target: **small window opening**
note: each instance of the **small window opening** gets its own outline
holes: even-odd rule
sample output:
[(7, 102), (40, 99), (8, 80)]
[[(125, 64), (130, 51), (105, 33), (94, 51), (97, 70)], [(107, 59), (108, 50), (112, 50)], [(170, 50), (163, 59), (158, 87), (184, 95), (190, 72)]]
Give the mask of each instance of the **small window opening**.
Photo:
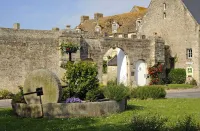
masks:
[(163, 18), (166, 19), (166, 12), (163, 13)]
[(192, 48), (188, 48), (187, 50), (186, 48), (186, 56), (189, 60), (190, 59), (193, 57), (192, 51)]
[(166, 9), (166, 3), (163, 3), (163, 7), (165, 11)]

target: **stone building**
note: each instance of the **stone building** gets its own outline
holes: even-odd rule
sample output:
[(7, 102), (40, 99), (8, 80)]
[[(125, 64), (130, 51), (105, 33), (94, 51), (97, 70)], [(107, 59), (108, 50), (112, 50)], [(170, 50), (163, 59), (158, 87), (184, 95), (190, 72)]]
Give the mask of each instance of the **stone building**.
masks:
[(117, 66), (118, 64), (117, 71), (118, 82), (123, 82), (128, 85), (143, 85), (148, 84), (148, 74), (147, 67), (153, 66), (156, 63), (165, 63), (165, 44), (162, 38), (158, 37), (150, 37), (146, 38), (145, 35), (138, 35), (138, 31), (143, 17), (148, 9), (136, 6), (130, 12), (118, 15), (105, 17), (100, 13), (96, 13), (93, 20), (86, 16), (82, 16), (80, 25), (71, 30), (69, 24), (63, 31), (58, 28), (54, 28), (51, 30), (34, 30), (20, 29), (20, 24), (14, 24), (13, 28), (0, 28), (0, 89), (8, 89), (13, 92), (17, 92), (17, 86), (22, 85), (28, 73), (34, 70), (43, 68), (48, 69), (60, 77), (61, 79), (65, 70), (60, 67), (62, 63), (66, 62), (68, 59), (66, 54), (62, 55), (59, 49), (59, 45), (63, 42), (67, 42), (69, 41), (75, 43), (80, 44), (81, 48), (77, 53), (74, 53), (72, 57), (74, 61), (84, 60), (89, 58), (98, 64), (98, 77), (101, 83), (103, 75), (102, 70), (103, 62), (103, 58), (107, 51), (112, 48), (119, 48)]
[(164, 38), (165, 44), (169, 46), (169, 49), (171, 53), (169, 57), (170, 59), (166, 61), (168, 63), (167, 68), (175, 66), (175, 68), (184, 68), (190, 70), (190, 74), (186, 76), (189, 80), (192, 76), (200, 84), (200, 24), (200, 1), (198, 0), (151, 0), (148, 10), (146, 14), (143, 18), (141, 22), (141, 26), (139, 28), (139, 35), (144, 35), (148, 37), (151, 36), (158, 36)]

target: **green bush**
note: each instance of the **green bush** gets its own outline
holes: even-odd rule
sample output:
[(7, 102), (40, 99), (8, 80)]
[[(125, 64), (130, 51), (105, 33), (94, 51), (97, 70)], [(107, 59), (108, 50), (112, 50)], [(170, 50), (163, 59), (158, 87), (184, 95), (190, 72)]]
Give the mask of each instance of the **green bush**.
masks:
[(190, 81), (190, 85), (195, 85), (196, 87), (197, 83), (196, 80), (194, 78)]
[(20, 91), (16, 94), (13, 95), (12, 100), (12, 104), (17, 103), (26, 103), (23, 95), (23, 87), (22, 86), (18, 86), (18, 87)]
[(99, 85), (97, 75), (98, 75), (98, 71), (97, 66), (95, 63), (88, 61), (80, 61), (82, 62), (72, 63), (68, 62), (67, 66), (66, 67), (66, 72), (63, 80), (67, 83), (68, 83), (70, 90), (70, 97), (77, 97), (83, 100), (86, 98), (86, 93), (91, 90), (97, 89)]
[(169, 74), (169, 78), (172, 84), (181, 84), (185, 83), (186, 79), (186, 70), (181, 68), (176, 68), (178, 69), (172, 69)]
[(70, 97), (70, 88), (66, 87), (68, 88), (63, 88), (62, 90), (62, 94), (61, 101), (66, 101), (68, 97), (69, 99)]
[(155, 99), (161, 98), (165, 98), (166, 94), (166, 92), (164, 88), (159, 86), (143, 86), (145, 87), (140, 87), (136, 88), (135, 93), (136, 98), (142, 99), (146, 99), (150, 98)]
[(178, 120), (178, 122), (177, 122), (175, 127), (172, 129), (170, 130), (177, 131), (199, 131), (200, 129), (200, 127), (198, 123), (193, 119), (192, 118), (191, 116), (187, 116), (183, 119), (182, 120)]
[(130, 129), (133, 131), (162, 131), (166, 129), (165, 124), (166, 121), (167, 123), (167, 118), (164, 118), (156, 114), (154, 114), (156, 115), (152, 114), (148, 113), (150, 114), (141, 115), (137, 115), (133, 116), (133, 117), (132, 121), (130, 125)]
[(8, 90), (3, 89), (1, 90), (0, 91), (0, 99), (11, 99), (14, 94), (8, 91)]
[(113, 100), (120, 101), (128, 97), (129, 92), (129, 88), (125, 86), (122, 84), (117, 85), (111, 82), (111, 84), (108, 84), (107, 87), (104, 88), (104, 95), (105, 97), (110, 99)]
[(99, 89), (93, 89), (95, 90), (91, 90), (87, 92), (86, 96), (86, 100), (93, 101), (97, 101), (99, 99), (103, 99), (104, 98), (103, 91)]

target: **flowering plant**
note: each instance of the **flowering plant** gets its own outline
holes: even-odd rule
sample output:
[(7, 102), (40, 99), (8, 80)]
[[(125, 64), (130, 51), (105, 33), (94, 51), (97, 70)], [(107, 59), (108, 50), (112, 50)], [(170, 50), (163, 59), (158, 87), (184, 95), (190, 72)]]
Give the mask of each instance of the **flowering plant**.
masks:
[(70, 42), (62, 42), (60, 46), (60, 50), (61, 50), (63, 54), (65, 53), (69, 54), (67, 53), (76, 53), (78, 49), (79, 51), (80, 47), (78, 44), (77, 44)]
[(71, 97), (72, 98), (67, 98), (66, 103), (81, 103), (82, 102), (79, 98)]
[(154, 85), (159, 84), (160, 80), (159, 76), (163, 71), (163, 65), (161, 64), (157, 64), (159, 65), (156, 65), (152, 67), (148, 68), (148, 72), (150, 76), (151, 80), (150, 85)]

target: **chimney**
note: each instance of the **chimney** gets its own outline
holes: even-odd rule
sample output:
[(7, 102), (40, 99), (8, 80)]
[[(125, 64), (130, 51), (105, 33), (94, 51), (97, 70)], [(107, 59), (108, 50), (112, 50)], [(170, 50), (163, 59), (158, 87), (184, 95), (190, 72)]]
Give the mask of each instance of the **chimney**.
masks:
[(94, 15), (94, 19), (97, 20), (98, 20), (98, 19), (103, 17), (103, 14), (101, 13), (95, 13)]
[(58, 27), (54, 27), (53, 26), (52, 31), (59, 31), (59, 28)]
[(13, 29), (17, 29), (16, 30), (20, 29), (20, 23), (14, 23), (13, 25)]
[(71, 29), (71, 25), (66, 25), (66, 29), (69, 30)]
[(89, 20), (89, 16), (81, 16), (81, 23), (82, 23), (87, 20)]

